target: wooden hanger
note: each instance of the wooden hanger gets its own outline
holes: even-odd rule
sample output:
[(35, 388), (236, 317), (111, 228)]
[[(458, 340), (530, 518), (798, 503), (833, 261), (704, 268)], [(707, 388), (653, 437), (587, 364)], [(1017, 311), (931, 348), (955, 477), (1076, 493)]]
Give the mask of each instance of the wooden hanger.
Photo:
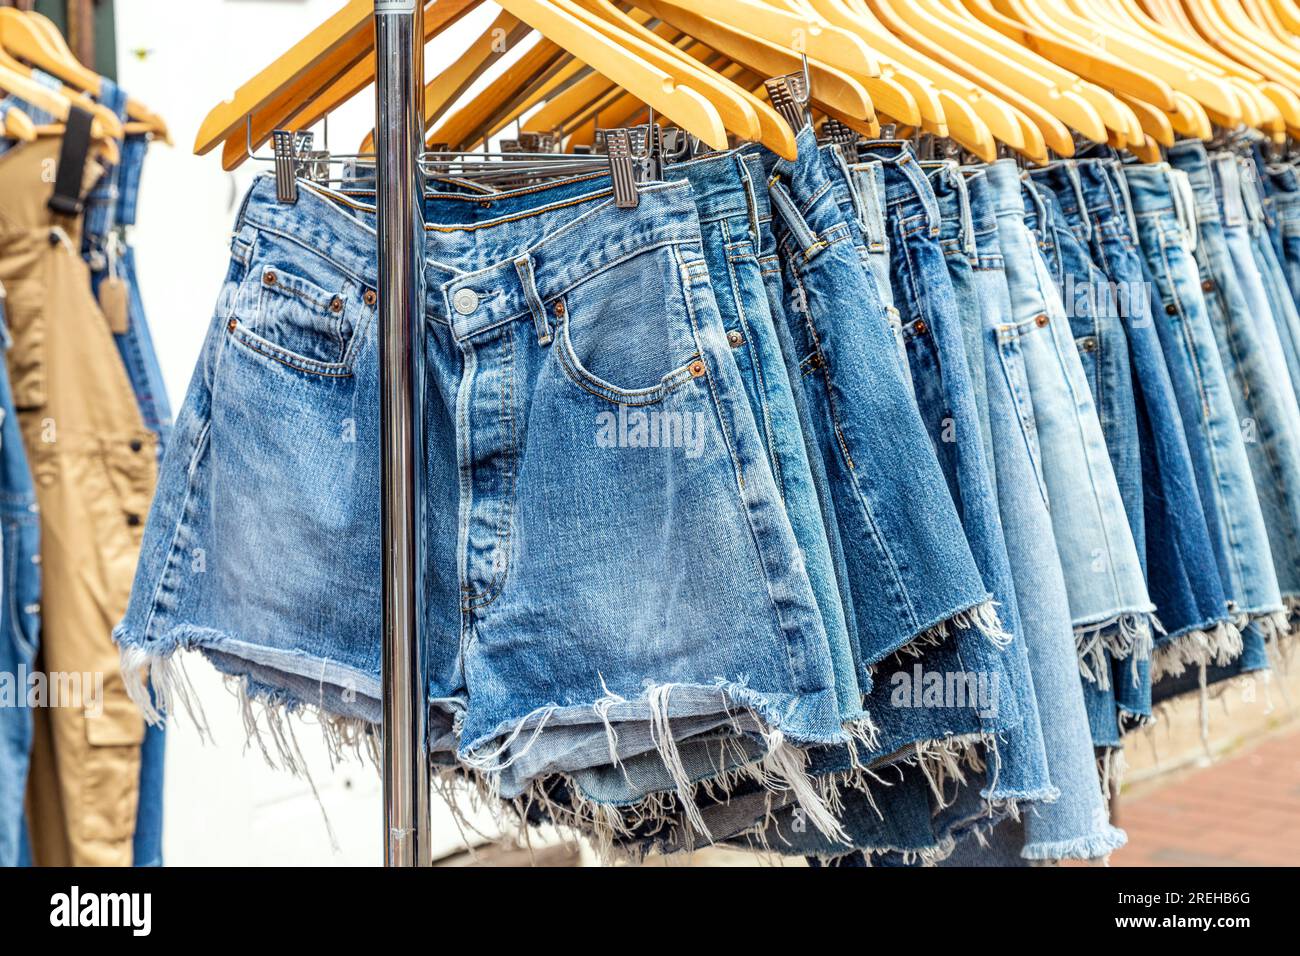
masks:
[[(1045, 60), (1059, 65), (1084, 81), (1084, 89), (1108, 94), (1127, 112), (1129, 139), (1139, 141), (1148, 136), (1160, 142), (1170, 126), (1167, 115), (1163, 120), (1154, 118), (1173, 109), (1172, 90), (1167, 84), (1148, 73), (1131, 67), (1102, 51), (1085, 49), (1075, 44), (1061, 41), (1003, 14), (995, 8), (990, 0), (949, 0), (952, 5), (961, 5), (970, 14), (1017, 43), (1035, 51)], [(1134, 101), (1147, 103), (1152, 109), (1140, 109), (1133, 106)]]
[(1232, 126), (1242, 121), (1242, 110), (1237, 96), (1226, 82), (1198, 67), (1168, 45), (1158, 46), (1148, 38), (1132, 36), (1111, 22), (1080, 15), (1064, 0), (993, 0), (1000, 9), (1012, 9), (1017, 17), (1052, 35), (1074, 40), (1088, 46), (1101, 46), (1115, 55), (1164, 80), (1174, 89), (1184, 91), (1200, 102), (1207, 110), (1232, 119)]
[(1041, 132), (1047, 147), (1062, 156), (1071, 156), (1074, 152), (1074, 142), (1069, 129), (1053, 112), (1043, 108), (1001, 79), (990, 75), (966, 63), (943, 47), (949, 38), (946, 34), (930, 35), (915, 28), (901, 12), (907, 3), (898, 4), (888, 0), (867, 0), (867, 4), (887, 27), (896, 35), (904, 37), (910, 46), (923, 52), (1012, 104)]
[[(247, 117), (251, 115), (270, 129), (283, 128), (288, 116), (276, 114), (281, 110), (300, 108), (303, 101), (373, 52), (373, 0), (348, 0), (347, 4), (316, 27), (305, 37), (241, 86), (230, 100), (219, 103), (208, 112), (196, 136), (194, 153), (203, 155), (235, 134), (244, 137)], [(273, 111), (267, 108), (275, 100), (280, 110)]]
[[(291, 84), (226, 140), (223, 150), (223, 169), (232, 170), (246, 160), (250, 138), (254, 151), (266, 142), (275, 128), (306, 130), (314, 126), (324, 117), (374, 83), (373, 31), (363, 32), (350, 42), (350, 47), (337, 53)], [(425, 43), (439, 35), (477, 7), (482, 0), (436, 0), (424, 14)], [(426, 115), (428, 108), (431, 83), (426, 88)]]
[(1076, 71), (1065, 68), (1049, 57), (1045, 57), (987, 25), (959, 0), (930, 0), (941, 8), (959, 30), (974, 24), (996, 37), (993, 42), (1004, 44), (1005, 48), (1018, 50), (1029, 57), (1035, 68), (1062, 87), (1074, 92), (1093, 107), (1110, 132), (1110, 139), (1120, 143), (1131, 142), (1142, 143), (1145, 135), (1137, 114), (1107, 87)]
[(1012, 44), (1004, 37), (970, 17), (966, 23), (956, 20), (951, 12), (935, 0), (914, 0), (910, 3), (890, 4), (918, 30), (941, 42), (951, 56), (958, 57), (968, 66), (986, 72), (1094, 142), (1104, 142), (1107, 137), (1107, 126), (1099, 112), (1077, 89), (1077, 77), (1070, 77), (1071, 85), (1067, 88), (1057, 81), (1060, 70), (1023, 47)]
[(794, 132), (770, 105), (706, 67), (604, 0), (565, 0), (590, 15), (589, 23), (617, 43), (624, 33), (642, 44), (643, 55), (655, 58), (662, 68), (681, 77), (680, 82), (687, 83), (707, 97), (718, 109), (729, 130), (740, 139), (762, 142), (780, 155), (793, 159), (796, 153)]
[(1261, 125), (1276, 129), (1279, 120), (1291, 125), (1296, 121), (1295, 108), (1298, 101), (1294, 95), (1248, 66), (1228, 56), (1208, 43), (1195, 28), (1182, 5), (1176, 1), (1147, 3), (1144, 8), (1131, 0), (1122, 0), (1134, 20), (1159, 35), (1175, 47), (1201, 56), (1223, 71), (1234, 84), (1245, 105), (1255, 105), (1255, 117), (1244, 117), (1248, 125)]
[(869, 37), (901, 78), (915, 82), (923, 88), (933, 89), (942, 109), (947, 110), (969, 111), (996, 140), (1037, 161), (1047, 161), (1046, 146), (1037, 128), (1009, 103), (910, 47), (888, 31), (871, 10), (859, 0), (807, 0), (808, 4), (829, 22)]
[(12, 105), (5, 110), (3, 127), (4, 135), (9, 140), (21, 142), (33, 142), (37, 137), (36, 126), (30, 117), (20, 108)]
[[(27, 73), (11, 66), (8, 56), (0, 54), (0, 89), (52, 117), (55, 125), (33, 127), (37, 134), (58, 135), (62, 133), (74, 105), (82, 106), (60, 90), (53, 89), (38, 82)], [(116, 136), (98, 112), (90, 111), (92, 116), (90, 134), (94, 144), (94, 154), (103, 157), (108, 163), (116, 165), (121, 158)], [(20, 117), (16, 121), (22, 128), (22, 121)]]
[[(642, 4), (644, 9), (629, 15), (639, 23), (648, 24), (653, 17), (661, 21), (652, 31), (663, 42), (672, 43), (675, 48), (687, 47), (681, 52), (698, 61), (705, 61), (713, 54), (724, 54), (722, 58), (712, 56), (720, 67), (723, 59), (734, 61), (734, 66), (749, 69), (761, 76), (783, 75), (801, 70), (801, 59), (792, 52), (730, 27), (667, 5)], [(809, 57), (808, 65), (814, 105), (846, 117), (846, 122), (859, 128), (870, 125), (875, 116), (872, 101), (859, 79)], [(598, 96), (608, 92), (609, 85), (602, 86), (598, 83), (577, 84), (545, 107), (525, 125), (534, 129), (567, 128), (570, 120), (580, 112), (589, 113), (587, 105)], [(600, 111), (616, 119), (622, 115), (618, 110), (608, 114), (605, 108)], [(737, 76), (737, 70), (727, 70), (723, 75)]]
[[(69, 88), (68, 94), (87, 93), (98, 98), (102, 92), (102, 76), (82, 64), (74, 55), (56, 26), (42, 14), (6, 8), (0, 10), (0, 45), (15, 58), (58, 78)], [(126, 109), (128, 118), (144, 125), (144, 130), (170, 143), (170, 134), (164, 122), (135, 99), (127, 98)], [(91, 102), (83, 96), (77, 105)], [(104, 112), (116, 118), (116, 114), (104, 107)]]
[[(430, 128), (465, 91), (510, 49), (532, 32), (532, 28), (503, 10), (476, 39), (433, 81), (426, 85), (424, 93), (424, 130)], [(365, 137), (359, 149), (361, 153), (373, 152), (375, 147), (375, 132), (373, 128)], [(294, 118), (299, 122), (310, 125), (304, 116)], [(322, 105), (318, 102), (314, 106), (318, 108)]]
[(1174, 109), (1171, 87), (1158, 77), (1124, 62), (1101, 49), (1085, 47), (1069, 40), (1052, 36), (995, 8), (992, 0), (965, 0), (965, 5), (972, 14), (1017, 42), (1079, 75), (1103, 87), (1149, 103), (1158, 110), (1168, 112)]

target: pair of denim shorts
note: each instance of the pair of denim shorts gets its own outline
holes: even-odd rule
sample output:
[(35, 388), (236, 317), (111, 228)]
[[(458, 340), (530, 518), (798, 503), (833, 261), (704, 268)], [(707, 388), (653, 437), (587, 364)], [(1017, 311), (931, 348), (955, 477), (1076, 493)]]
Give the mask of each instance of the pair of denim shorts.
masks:
[[(441, 193), (426, 200), (425, 426), (426, 640), (433, 747), (510, 799), (551, 777), (655, 753), (683, 798), (691, 788), (676, 741), (727, 730), (761, 750), (769, 779), (802, 778), (803, 746), (845, 741), (821, 613), (714, 297), (690, 183), (644, 186), (637, 210), (615, 209), (606, 178), (490, 195)], [(249, 713), (317, 709), (333, 744), (355, 743), (378, 720), (380, 639), (378, 374), (374, 212), (365, 202), (305, 185), (295, 205), (277, 203), (271, 178), (256, 181), (239, 215), (228, 277), (164, 462), (129, 610), (117, 633), (128, 674), (149, 663), (163, 711), (187, 699), (173, 652), (195, 647), (237, 681)]]

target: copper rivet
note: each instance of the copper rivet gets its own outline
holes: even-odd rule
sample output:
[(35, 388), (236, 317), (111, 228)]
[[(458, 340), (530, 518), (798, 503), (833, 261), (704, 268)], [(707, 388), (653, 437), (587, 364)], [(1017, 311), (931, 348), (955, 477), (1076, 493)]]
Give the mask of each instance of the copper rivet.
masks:
[(237, 325), (237, 321), (233, 318), (228, 321), (228, 331), (232, 332), (236, 330)]
[(743, 338), (740, 332), (735, 330), (727, 332), (728, 343), (733, 347), (737, 347), (743, 343)]
[(343, 301), (341, 297), (335, 296), (330, 303), (330, 310), (335, 313), (340, 313), (343, 309)]
[(1173, 315), (1177, 314), (1178, 309), (1176, 304), (1171, 302), (1166, 305), (1165, 310), (1168, 315)]
[(914, 331), (918, 334), (925, 334), (928, 328), (926, 324), (923, 320), (918, 320), (914, 326)]
[(267, 271), (264, 275), (263, 280), (264, 284), (268, 286), (274, 285), (277, 281), (275, 273), (271, 271)]
[(1039, 314), (1034, 320), (1038, 327), (1044, 327), (1048, 324), (1049, 320), (1048, 316), (1045, 314)]
[(1209, 292), (1213, 291), (1214, 287), (1214, 283), (1211, 279), (1207, 279), (1202, 282), (1202, 288), (1204, 292)]
[(566, 308), (563, 300), (557, 300), (554, 306), (554, 311), (557, 317), (563, 317), (566, 313)]
[(703, 362), (699, 360), (690, 363), (689, 370), (693, 377), (700, 377), (704, 375), (705, 371), (705, 367)]
[(377, 295), (375, 291), (367, 289), (364, 294), (364, 300), (367, 305), (374, 305), (377, 300)]

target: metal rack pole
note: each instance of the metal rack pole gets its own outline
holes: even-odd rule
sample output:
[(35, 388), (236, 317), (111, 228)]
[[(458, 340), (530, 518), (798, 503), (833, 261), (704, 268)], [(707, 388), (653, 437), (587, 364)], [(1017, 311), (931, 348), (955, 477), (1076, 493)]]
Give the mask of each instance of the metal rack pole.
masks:
[(428, 866), (431, 862), (429, 802), (427, 679), (421, 636), (423, 561), (423, 453), (422, 400), (425, 370), (423, 349), (424, 277), (423, 181), (418, 161), (423, 145), (423, 0), (375, 0), (376, 98), (376, 150), (380, 351), (383, 620), (382, 664), (385, 862), (389, 866)]

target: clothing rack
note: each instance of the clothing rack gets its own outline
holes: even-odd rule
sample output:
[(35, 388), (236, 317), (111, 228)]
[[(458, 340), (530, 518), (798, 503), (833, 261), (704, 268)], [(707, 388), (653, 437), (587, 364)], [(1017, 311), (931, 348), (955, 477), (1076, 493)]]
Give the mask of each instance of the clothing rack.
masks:
[(381, 407), (382, 631), (382, 691), (385, 866), (431, 866), (427, 678), (421, 635), (424, 563), (422, 394), (425, 372), (422, 331), (424, 310), (424, 182), (419, 160), (424, 146), (424, 3), (420, 0), (376, 0), (374, 13), (376, 72), (376, 196), (378, 219), (379, 335)]

